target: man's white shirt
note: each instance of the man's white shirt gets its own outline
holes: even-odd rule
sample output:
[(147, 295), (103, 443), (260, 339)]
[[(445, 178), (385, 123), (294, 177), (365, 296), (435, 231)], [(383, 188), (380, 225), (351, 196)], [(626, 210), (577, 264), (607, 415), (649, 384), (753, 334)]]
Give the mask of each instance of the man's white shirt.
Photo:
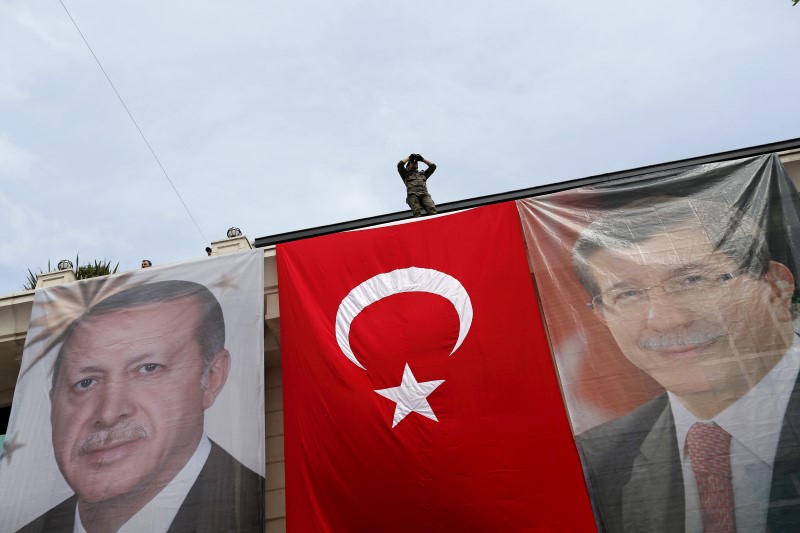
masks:
[(711, 420), (699, 419), (690, 412), (673, 393), (668, 393), (675, 424), (678, 446), (682, 465), (686, 512), (685, 517), (686, 533), (703, 532), (702, 515), (696, 482), (689, 455), (685, 446), (687, 432), (697, 422), (715, 422), (732, 436), (730, 448), (732, 481), (733, 485), (737, 530), (750, 532), (765, 531), (774, 460), (783, 424), (784, 415), (800, 369), (800, 339), (795, 335), (795, 340), (787, 353), (770, 371), (765, 377), (742, 397)]
[[(167, 486), (162, 490), (135, 515), (128, 520), (118, 531), (117, 533), (166, 532), (177, 514), (182, 504), (198, 477), (211, 451), (211, 444), (206, 434), (204, 433), (195, 451), (186, 464)], [(87, 533), (80, 519), (79, 510), (76, 504), (74, 526), (73, 533)]]

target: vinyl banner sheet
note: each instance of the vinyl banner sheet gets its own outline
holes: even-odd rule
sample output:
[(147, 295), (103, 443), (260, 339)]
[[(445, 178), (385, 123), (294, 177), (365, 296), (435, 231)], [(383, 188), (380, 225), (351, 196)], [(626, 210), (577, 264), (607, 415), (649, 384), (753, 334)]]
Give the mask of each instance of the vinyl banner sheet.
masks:
[(515, 204), (507, 203), (380, 228), (339, 234), (278, 245), (284, 389), (287, 525), (289, 531), (585, 531), (594, 529), (594, 520), (534, 295)]
[(0, 531), (48, 532), (109, 531), (262, 531), (264, 514), (263, 253), (255, 251), (96, 278), (36, 291), (4, 452), (0, 464)]
[(517, 202), (540, 299), (571, 422), (598, 522), (603, 531), (741, 531), (800, 531), (800, 442), (800, 389), (796, 386), (800, 364), (800, 349), (794, 320), (798, 273), (798, 196), (776, 154), (648, 174)]

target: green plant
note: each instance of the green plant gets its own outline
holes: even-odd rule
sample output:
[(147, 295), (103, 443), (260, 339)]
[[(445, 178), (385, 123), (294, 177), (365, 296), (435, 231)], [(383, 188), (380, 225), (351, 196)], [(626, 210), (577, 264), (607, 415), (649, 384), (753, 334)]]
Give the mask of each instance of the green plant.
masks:
[[(77, 267), (75, 274), (77, 280), (92, 278), (112, 274), (118, 272), (119, 262), (114, 266), (112, 271), (110, 262), (105, 260), (99, 261), (95, 260), (93, 264), (89, 263)], [(77, 257), (76, 259), (76, 265), (77, 263)]]
[[(76, 259), (74, 263), (77, 267), (75, 269), (75, 276), (77, 280), (87, 279), (117, 273), (119, 266), (119, 261), (112, 269), (110, 261), (104, 260), (94, 260), (94, 263), (88, 262), (82, 266), (80, 263), (79, 254), (76, 254)], [(51, 267), (51, 263), (48, 259), (47, 271), (40, 269), (38, 274), (34, 273), (32, 270), (28, 269), (27, 278), (22, 290), (31, 290), (35, 288), (39, 274), (52, 272)]]
[[(38, 275), (46, 272), (39, 268), (39, 273), (35, 274), (32, 270), (28, 269), (27, 278), (25, 283), (23, 286), (23, 290), (31, 290), (35, 289), (36, 284), (38, 280)], [(48, 259), (47, 272), (51, 272), (51, 265)]]

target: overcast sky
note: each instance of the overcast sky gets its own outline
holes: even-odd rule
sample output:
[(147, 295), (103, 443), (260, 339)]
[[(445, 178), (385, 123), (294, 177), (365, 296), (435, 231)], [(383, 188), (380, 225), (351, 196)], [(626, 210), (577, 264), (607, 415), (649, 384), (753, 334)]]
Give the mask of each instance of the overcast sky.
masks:
[(58, 0), (0, 0), (0, 295), (20, 291), (28, 268), (36, 271), (63, 258), (109, 259), (129, 271), (147, 257), (157, 265), (203, 257), (207, 241), (222, 239), (228, 227), (239, 226), (250, 239), (406, 209), (404, 188), (394, 165), (409, 152), (418, 152), (439, 165), (428, 186), (435, 200), (441, 203), (799, 137), (800, 9), (787, 0), (707, 0), (571, 2), (393, 1), (113, 1), (63, 0), (160, 159), (202, 231), (194, 225)]

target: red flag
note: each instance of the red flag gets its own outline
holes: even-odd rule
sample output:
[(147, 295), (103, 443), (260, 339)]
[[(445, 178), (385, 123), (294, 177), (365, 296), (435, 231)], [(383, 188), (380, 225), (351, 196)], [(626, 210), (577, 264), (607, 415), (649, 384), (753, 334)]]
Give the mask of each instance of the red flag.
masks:
[(534, 294), (515, 205), (511, 202), (393, 226), (331, 235), (278, 246), (284, 392), (287, 527), (291, 531), (588, 531), (595, 527), (578, 456), (570, 430)]

